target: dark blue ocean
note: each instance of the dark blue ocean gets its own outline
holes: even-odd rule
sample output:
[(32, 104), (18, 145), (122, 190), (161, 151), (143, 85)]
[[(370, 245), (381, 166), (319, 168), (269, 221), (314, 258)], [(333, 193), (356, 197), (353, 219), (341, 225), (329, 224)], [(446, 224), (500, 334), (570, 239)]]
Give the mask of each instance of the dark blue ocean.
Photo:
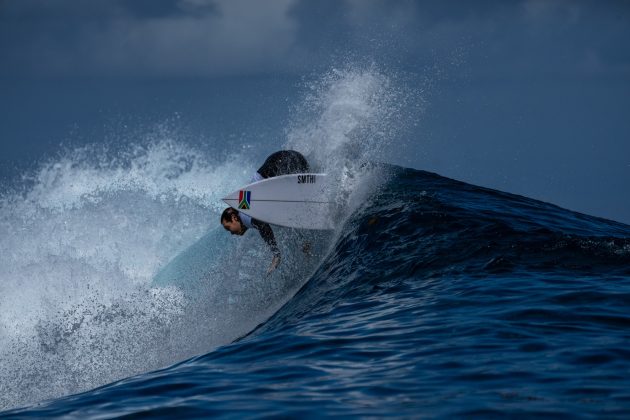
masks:
[[(243, 185), (257, 165), (240, 154), (215, 156), (178, 141), (170, 131), (157, 132), (145, 143), (112, 152), (89, 146), (63, 152), (28, 175), (20, 186), (3, 189), (0, 204), (0, 291), (0, 417), (91, 418), (136, 417), (164, 418), (227, 417), (321, 417), (325, 416), (431, 418), (478, 417), (629, 418), (630, 410), (630, 226), (582, 214), (529, 198), (467, 184), (432, 173), (377, 162), (389, 145), (377, 134), (395, 102), (378, 90), (384, 81), (370, 74), (324, 82), (337, 87), (307, 101), (303, 114), (314, 113), (314, 124), (298, 122), (287, 130), (287, 142), (276, 145), (303, 151), (316, 168), (338, 176), (340, 202), (345, 203), (334, 232), (304, 232), (276, 228), (283, 255), (282, 265), (271, 276), (264, 275), (271, 256), (255, 233), (232, 238), (218, 226), (222, 194)], [(336, 83), (344, 85), (342, 105), (327, 93), (341, 91)]]

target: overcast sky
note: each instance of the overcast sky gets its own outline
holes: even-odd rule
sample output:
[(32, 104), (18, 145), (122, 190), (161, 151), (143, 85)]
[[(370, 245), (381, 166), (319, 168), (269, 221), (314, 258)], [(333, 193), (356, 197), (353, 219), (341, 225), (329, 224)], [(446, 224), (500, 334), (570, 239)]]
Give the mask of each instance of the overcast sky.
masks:
[(474, 62), (468, 69), (475, 76), (502, 77), (543, 76), (585, 76), (628, 77), (630, 53), (624, 38), (629, 32), (629, 4), (624, 1), (585, 2), (556, 0), (496, 1), (453, 1), (449, 2), (378, 0), (97, 0), (1, 0), (0, 5), (0, 39), (3, 63), (2, 76), (77, 77), (148, 77), (205, 77), (266, 72), (300, 72), (316, 63), (328, 62), (336, 54), (357, 53), (388, 54), (413, 67), (420, 60), (431, 60), (463, 49)]
[[(430, 170), (461, 180), (535, 197), (580, 211), (630, 222), (630, 31), (630, 3), (626, 1), (579, 1), (545, 0), (498, 1), (294, 0), (0, 0), (0, 156), (1, 176), (11, 172), (11, 162), (29, 157), (33, 150), (52, 151), (71, 127), (87, 125), (91, 114), (119, 107), (129, 113), (152, 106), (147, 96), (164, 98), (155, 107), (167, 113), (215, 105), (194, 94), (208, 88), (217, 97), (222, 91), (207, 86), (227, 78), (241, 86), (240, 95), (247, 95), (246, 89), (272, 91), (289, 98), (296, 79), (319, 70), (324, 71), (344, 60), (374, 60), (384, 69), (416, 76), (418, 84), (429, 78), (434, 89), (427, 93), (428, 107), (409, 149), (400, 151), (398, 163)], [(254, 80), (273, 79), (273, 86)]]

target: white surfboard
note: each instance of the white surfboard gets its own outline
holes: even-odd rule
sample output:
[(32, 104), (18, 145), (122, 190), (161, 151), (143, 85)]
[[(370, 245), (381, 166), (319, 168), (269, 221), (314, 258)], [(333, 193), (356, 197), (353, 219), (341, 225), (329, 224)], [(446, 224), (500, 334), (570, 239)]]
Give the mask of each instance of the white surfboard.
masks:
[(325, 173), (303, 173), (286, 175), (265, 179), (246, 186), (226, 196), (223, 201), (240, 212), (262, 221), (270, 224), (294, 228), (324, 230), (333, 228), (333, 224), (330, 216), (333, 203), (329, 199), (329, 184)]

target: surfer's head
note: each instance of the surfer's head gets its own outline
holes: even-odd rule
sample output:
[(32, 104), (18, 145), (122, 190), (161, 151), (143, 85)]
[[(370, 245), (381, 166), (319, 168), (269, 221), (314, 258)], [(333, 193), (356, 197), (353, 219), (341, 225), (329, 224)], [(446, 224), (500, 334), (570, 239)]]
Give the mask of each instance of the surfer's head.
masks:
[(245, 233), (246, 229), (241, 220), (237, 210), (233, 209), (235, 208), (227, 207), (223, 212), (221, 216), (221, 223), (225, 229), (233, 235), (242, 235)]

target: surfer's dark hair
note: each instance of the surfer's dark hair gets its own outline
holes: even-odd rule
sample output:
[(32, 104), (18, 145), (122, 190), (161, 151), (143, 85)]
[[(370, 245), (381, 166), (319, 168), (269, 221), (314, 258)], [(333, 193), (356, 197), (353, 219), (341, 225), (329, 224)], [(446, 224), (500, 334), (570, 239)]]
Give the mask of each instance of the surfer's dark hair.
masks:
[(240, 222), (240, 217), (238, 211), (231, 207), (227, 207), (223, 212), (221, 216), (221, 223), (226, 222), (231, 222), (232, 220), (232, 216), (236, 216), (238, 221)]

